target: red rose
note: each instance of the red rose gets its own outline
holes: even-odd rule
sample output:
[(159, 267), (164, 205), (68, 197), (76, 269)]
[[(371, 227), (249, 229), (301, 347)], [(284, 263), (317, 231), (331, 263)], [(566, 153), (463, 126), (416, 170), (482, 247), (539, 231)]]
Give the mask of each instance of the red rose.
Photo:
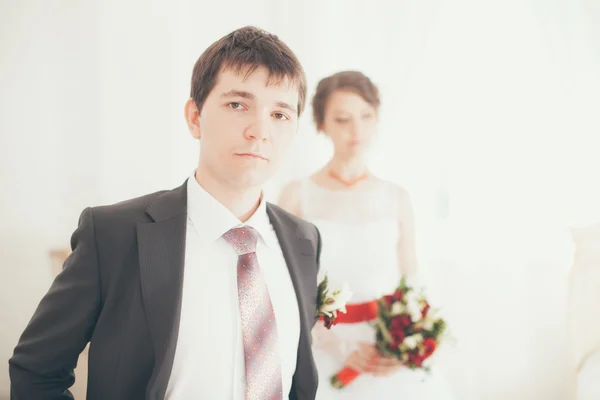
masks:
[(389, 349), (393, 351), (397, 351), (400, 345), (403, 341), (405, 337), (405, 335), (403, 331), (399, 330), (400, 331), (392, 331), (391, 334), (392, 338), (392, 342), (388, 346)]
[(403, 297), (403, 292), (399, 289), (398, 289), (394, 292), (393, 297), (398, 301), (402, 301)]
[(403, 331), (399, 331), (397, 332), (393, 332), (392, 334), (392, 338), (395, 343), (396, 343), (396, 347), (397, 347), (403, 342), (405, 337), (405, 333)]
[(394, 332), (404, 331), (404, 326), (400, 317), (402, 316), (397, 316), (391, 319), (391, 331)]
[(389, 307), (393, 304), (394, 300), (394, 296), (392, 295), (385, 295), (383, 298), (385, 302), (385, 304)]
[(413, 353), (412, 352), (408, 354), (409, 360), (410, 363), (416, 365), (417, 367), (421, 367), (423, 362), (424, 358), (417, 353), (419, 352)]
[(404, 332), (408, 326), (409, 327), (411, 325), (411, 321), (410, 316), (406, 315), (407, 314), (403, 314), (392, 318), (391, 323), (391, 329), (393, 332), (396, 331), (400, 331)]
[(427, 338), (423, 341), (423, 345), (424, 351), (423, 358), (427, 358), (428, 357), (435, 351), (437, 343), (434, 338)]
[(425, 317), (426, 316), (429, 309), (430, 309), (430, 305), (426, 302), (425, 301), (425, 305), (424, 307), (421, 311), (422, 317)]
[(410, 316), (405, 314), (403, 314), (398, 317), (400, 320), (400, 322), (404, 329), (410, 326), (412, 322)]
[(328, 329), (332, 328), (330, 327), (337, 324), (337, 319), (333, 317), (330, 317), (326, 315), (322, 318), (324, 318), (324, 324), (327, 329)]

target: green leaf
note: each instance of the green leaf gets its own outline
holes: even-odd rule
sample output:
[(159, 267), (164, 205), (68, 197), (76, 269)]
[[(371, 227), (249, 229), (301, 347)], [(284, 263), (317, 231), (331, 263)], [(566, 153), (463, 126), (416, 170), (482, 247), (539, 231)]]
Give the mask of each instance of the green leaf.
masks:
[(442, 319), (437, 321), (433, 324), (433, 326), (432, 333), (433, 337), (438, 337), (442, 335), (446, 329), (446, 322)]
[(411, 287), (407, 284), (406, 277), (407, 276), (403, 275), (400, 281), (398, 288), (399, 289), (403, 291), (405, 293), (412, 290), (412, 287)]
[(328, 288), (328, 278), (327, 274), (326, 274), (323, 280), (319, 283), (318, 288), (317, 309), (320, 309), (325, 302), (326, 298), (327, 298)]
[(381, 333), (382, 337), (386, 342), (391, 343), (392, 341), (391, 333), (388, 330), (385, 324), (381, 321), (379, 321), (378, 324), (378, 331)]

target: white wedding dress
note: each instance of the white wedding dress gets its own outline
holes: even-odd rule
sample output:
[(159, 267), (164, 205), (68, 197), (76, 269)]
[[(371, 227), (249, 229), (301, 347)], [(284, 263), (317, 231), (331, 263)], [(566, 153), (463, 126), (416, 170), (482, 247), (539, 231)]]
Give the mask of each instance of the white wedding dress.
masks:
[[(367, 302), (393, 292), (399, 282), (400, 276), (397, 253), (399, 236), (398, 211), (398, 193), (391, 184), (381, 181), (367, 191), (356, 189), (344, 191), (331, 190), (317, 185), (310, 178), (302, 181), (301, 206), (301, 216), (315, 224), (320, 231), (323, 243), (320, 266), (320, 281), (327, 272), (330, 288), (340, 288), (346, 281), (353, 293), (350, 303)], [(330, 377), (342, 368), (345, 360), (354, 349), (357, 342), (374, 342), (374, 331), (367, 323), (337, 324), (327, 331), (321, 322), (317, 322), (313, 332), (313, 351), (319, 374), (319, 387), (316, 400), (363, 400), (370, 399), (429, 400), (448, 400), (453, 399), (442, 375), (437, 371), (434, 364), (430, 375), (404, 368), (390, 376), (378, 377), (363, 373), (344, 389), (334, 389), (330, 383)]]

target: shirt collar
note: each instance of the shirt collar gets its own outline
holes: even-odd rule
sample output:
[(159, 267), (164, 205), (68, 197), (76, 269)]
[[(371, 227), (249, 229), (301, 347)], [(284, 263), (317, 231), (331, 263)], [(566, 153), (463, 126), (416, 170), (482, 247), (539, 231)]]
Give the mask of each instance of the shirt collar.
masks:
[(267, 213), (266, 202), (262, 193), (259, 206), (252, 216), (243, 224), (234, 214), (211, 195), (196, 181), (194, 173), (187, 181), (188, 203), (188, 216), (203, 243), (211, 243), (221, 238), (223, 234), (233, 228), (245, 226), (250, 226), (258, 232), (262, 240), (267, 246), (271, 246), (275, 245), (275, 236)]

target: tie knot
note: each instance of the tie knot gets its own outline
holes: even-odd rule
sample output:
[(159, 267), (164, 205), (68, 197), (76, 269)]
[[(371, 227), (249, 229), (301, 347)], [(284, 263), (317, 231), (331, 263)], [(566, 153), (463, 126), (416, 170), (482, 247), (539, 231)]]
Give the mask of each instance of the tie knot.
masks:
[(243, 227), (231, 229), (224, 234), (223, 237), (234, 249), (239, 255), (241, 255), (255, 252), (258, 238), (259, 234), (255, 229), (249, 226), (243, 226)]

